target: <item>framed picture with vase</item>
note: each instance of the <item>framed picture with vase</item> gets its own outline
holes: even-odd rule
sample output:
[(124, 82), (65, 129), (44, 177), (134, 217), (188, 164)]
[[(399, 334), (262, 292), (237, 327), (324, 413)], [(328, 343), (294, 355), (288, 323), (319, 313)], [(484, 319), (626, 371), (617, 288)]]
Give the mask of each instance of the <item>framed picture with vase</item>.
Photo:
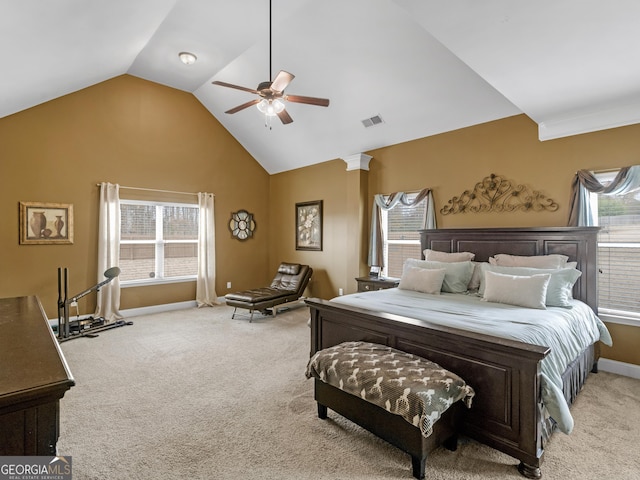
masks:
[(19, 244), (73, 244), (73, 204), (29, 202), (20, 202), (20, 207)]

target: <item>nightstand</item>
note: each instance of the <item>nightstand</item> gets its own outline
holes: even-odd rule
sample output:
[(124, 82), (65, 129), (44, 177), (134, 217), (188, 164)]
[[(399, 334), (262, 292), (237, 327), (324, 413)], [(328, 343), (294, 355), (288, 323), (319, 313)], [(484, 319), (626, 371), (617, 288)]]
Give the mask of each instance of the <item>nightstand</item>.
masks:
[(387, 289), (397, 287), (401, 279), (395, 278), (376, 278), (365, 276), (367, 277), (362, 277), (356, 278), (358, 285), (358, 292), (363, 292), (370, 291)]

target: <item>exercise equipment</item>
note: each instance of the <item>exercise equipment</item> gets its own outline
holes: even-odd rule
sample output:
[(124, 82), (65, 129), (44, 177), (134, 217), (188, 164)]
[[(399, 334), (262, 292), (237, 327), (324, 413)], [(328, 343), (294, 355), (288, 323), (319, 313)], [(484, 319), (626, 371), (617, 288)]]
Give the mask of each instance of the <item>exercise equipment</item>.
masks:
[(105, 324), (104, 318), (96, 318), (90, 317), (82, 320), (78, 320), (71, 322), (69, 318), (69, 308), (73, 305), (77, 306), (77, 301), (81, 298), (94, 291), (98, 291), (103, 286), (109, 283), (120, 274), (121, 270), (117, 267), (111, 267), (104, 272), (105, 280), (69, 298), (68, 295), (68, 269), (58, 267), (58, 340), (61, 342), (83, 336), (92, 338), (97, 336), (96, 332), (102, 331), (127, 325), (133, 325), (133, 322), (121, 320), (114, 322)]

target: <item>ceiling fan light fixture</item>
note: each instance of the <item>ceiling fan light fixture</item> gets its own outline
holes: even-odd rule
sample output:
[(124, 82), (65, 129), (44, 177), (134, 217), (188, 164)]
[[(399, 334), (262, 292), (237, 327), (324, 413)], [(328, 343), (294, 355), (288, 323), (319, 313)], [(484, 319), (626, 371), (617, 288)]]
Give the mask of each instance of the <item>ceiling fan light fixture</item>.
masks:
[(257, 90), (216, 80), (212, 82), (212, 84), (244, 91), (257, 95), (259, 97), (252, 100), (225, 111), (226, 114), (233, 114), (246, 109), (256, 104), (258, 109), (265, 117), (265, 125), (271, 129), (271, 121), (272, 117), (278, 116), (282, 124), (291, 124), (293, 120), (285, 108), (285, 100), (289, 102), (327, 107), (329, 106), (329, 99), (311, 97), (299, 95), (284, 94), (284, 91), (295, 77), (294, 75), (281, 69), (275, 77), (272, 76), (272, 29), (271, 0), (269, 0), (269, 80), (259, 83)]
[(198, 57), (194, 54), (189, 52), (180, 52), (178, 55), (181, 61), (186, 65), (190, 65), (195, 63)]
[(276, 115), (284, 110), (285, 106), (283, 101), (279, 99), (273, 99), (271, 100), (263, 99), (256, 105), (259, 111), (267, 116), (272, 117)]

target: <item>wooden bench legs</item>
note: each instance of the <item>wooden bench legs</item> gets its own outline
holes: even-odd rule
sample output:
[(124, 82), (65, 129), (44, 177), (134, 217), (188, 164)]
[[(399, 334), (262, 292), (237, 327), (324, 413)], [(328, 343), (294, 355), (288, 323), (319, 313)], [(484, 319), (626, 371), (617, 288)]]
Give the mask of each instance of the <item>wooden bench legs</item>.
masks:
[(440, 419), (435, 423), (432, 434), (428, 437), (423, 436), (418, 428), (410, 424), (402, 418), (362, 399), (323, 382), (315, 378), (315, 398), (317, 402), (318, 418), (327, 420), (329, 408), (407, 453), (411, 456), (413, 476), (422, 480), (425, 476), (427, 455), (440, 445), (454, 452), (457, 448), (457, 437), (464, 408), (463, 402), (457, 402), (444, 412)]

